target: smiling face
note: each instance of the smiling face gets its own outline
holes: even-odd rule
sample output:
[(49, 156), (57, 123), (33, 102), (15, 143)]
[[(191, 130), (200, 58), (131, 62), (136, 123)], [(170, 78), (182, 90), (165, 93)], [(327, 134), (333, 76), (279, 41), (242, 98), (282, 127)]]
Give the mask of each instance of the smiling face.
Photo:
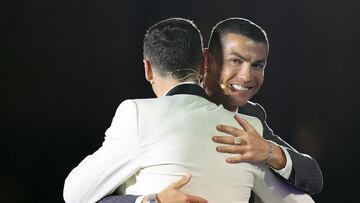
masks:
[(221, 39), (221, 53), (208, 53), (207, 69), (207, 73), (204, 84), (206, 90), (211, 99), (216, 103), (225, 105), (223, 106), (229, 110), (234, 111), (239, 107), (243, 105), (259, 91), (264, 79), (264, 71), (268, 54), (267, 45), (263, 42), (257, 42), (243, 35), (229, 33)]

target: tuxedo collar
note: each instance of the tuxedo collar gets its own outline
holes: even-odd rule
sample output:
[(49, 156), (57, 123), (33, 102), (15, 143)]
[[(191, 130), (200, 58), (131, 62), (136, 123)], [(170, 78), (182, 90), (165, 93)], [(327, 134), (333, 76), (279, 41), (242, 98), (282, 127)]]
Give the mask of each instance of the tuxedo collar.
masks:
[(200, 86), (194, 83), (183, 83), (185, 84), (181, 84), (174, 87), (167, 92), (165, 96), (170, 96), (180, 94), (187, 94), (199, 96), (204, 98), (208, 100), (209, 100), (209, 98), (204, 89)]

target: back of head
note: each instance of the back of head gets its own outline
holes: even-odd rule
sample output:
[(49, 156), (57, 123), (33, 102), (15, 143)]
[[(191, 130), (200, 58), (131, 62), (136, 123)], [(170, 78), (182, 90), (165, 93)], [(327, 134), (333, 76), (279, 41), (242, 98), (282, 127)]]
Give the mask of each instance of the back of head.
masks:
[(251, 21), (243, 18), (228, 18), (218, 23), (218, 24), (214, 26), (209, 39), (208, 48), (210, 52), (215, 53), (221, 50), (221, 39), (228, 34), (235, 34), (242, 35), (251, 39), (257, 42), (262, 42), (266, 44), (268, 48), (269, 46), (268, 41), (266, 33), (262, 28)]
[(145, 59), (149, 60), (151, 64), (160, 75), (164, 76), (175, 71), (180, 75), (177, 77), (184, 77), (189, 74), (188, 69), (198, 72), (202, 59), (202, 50), (203, 46), (201, 33), (197, 28), (194, 23), (189, 20), (180, 18), (171, 18), (162, 21), (150, 27), (145, 36), (144, 41), (143, 53)]

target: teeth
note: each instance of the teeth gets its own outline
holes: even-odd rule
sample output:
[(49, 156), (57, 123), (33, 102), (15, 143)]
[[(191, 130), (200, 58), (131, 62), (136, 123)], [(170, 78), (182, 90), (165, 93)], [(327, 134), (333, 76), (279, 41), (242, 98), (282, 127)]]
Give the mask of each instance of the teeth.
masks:
[(232, 87), (237, 90), (244, 91), (249, 90), (249, 87), (244, 87), (240, 85), (235, 84), (231, 84)]

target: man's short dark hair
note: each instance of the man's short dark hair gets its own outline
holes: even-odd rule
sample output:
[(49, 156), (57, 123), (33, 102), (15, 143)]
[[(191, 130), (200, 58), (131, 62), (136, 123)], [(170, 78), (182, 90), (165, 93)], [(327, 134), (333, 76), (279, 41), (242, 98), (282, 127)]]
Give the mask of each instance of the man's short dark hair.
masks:
[(192, 69), (198, 72), (202, 59), (202, 50), (203, 46), (202, 41), (202, 35), (193, 22), (189, 20), (180, 18), (172, 18), (161, 21), (150, 27), (145, 36), (143, 50), (144, 58), (148, 59), (151, 63), (161, 75), (171, 72), (178, 69)]
[(228, 34), (237, 34), (242, 35), (251, 39), (257, 42), (262, 42), (269, 46), (267, 37), (266, 33), (262, 28), (251, 21), (247, 19), (241, 18), (229, 18), (220, 22), (216, 25), (213, 28), (210, 36), (208, 45), (209, 51), (214, 53), (221, 50), (221, 39), (227, 35)]

